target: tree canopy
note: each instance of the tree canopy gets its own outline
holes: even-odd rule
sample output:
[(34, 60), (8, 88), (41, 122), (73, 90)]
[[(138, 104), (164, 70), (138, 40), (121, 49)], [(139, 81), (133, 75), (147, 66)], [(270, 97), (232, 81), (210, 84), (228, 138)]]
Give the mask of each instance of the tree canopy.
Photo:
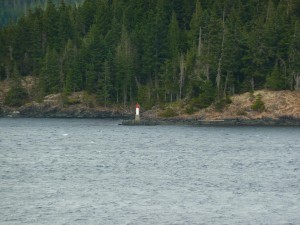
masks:
[[(68, 1), (41, 0), (37, 1), (23, 0), (14, 1), (4, 0), (5, 9), (1, 7), (1, 25), (8, 24), (0, 29), (0, 80), (9, 79), (17, 72), (20, 77), (31, 75), (39, 78), (39, 89), (42, 95), (60, 92), (85, 91), (96, 95), (102, 104), (114, 103), (127, 104), (139, 99), (149, 106), (161, 102), (170, 102), (182, 99), (189, 99), (204, 107), (229, 95), (264, 88), (275, 90), (300, 90), (300, 18), (299, 11), (300, 5), (297, 0), (211, 0), (102, 0)], [(10, 12), (17, 8), (25, 13), (14, 23), (7, 24)], [(9, 20), (13, 21), (19, 14), (15, 13)], [(83, 2), (76, 5), (70, 2)]]

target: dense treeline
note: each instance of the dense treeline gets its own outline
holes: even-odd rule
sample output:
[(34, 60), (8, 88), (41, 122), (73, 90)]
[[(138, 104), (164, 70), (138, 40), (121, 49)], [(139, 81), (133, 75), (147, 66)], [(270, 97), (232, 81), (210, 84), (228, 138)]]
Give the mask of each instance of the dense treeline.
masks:
[(1, 29), (0, 36), (0, 78), (14, 80), (21, 76), (32, 75), (39, 78), (35, 97), (40, 97), (52, 93), (82, 91), (97, 95), (100, 104), (115, 103), (127, 104), (137, 100), (148, 106), (161, 102), (170, 102), (182, 99), (191, 100), (195, 106), (206, 107), (215, 101), (220, 102), (232, 94), (264, 88), (276, 90), (288, 89), (293, 90), (300, 88), (300, 3), (296, 0), (147, 0), (86, 0), (81, 6), (67, 5), (62, 0), (57, 7), (51, 0), (48, 0), (45, 9), (38, 7), (34, 10), (29, 10), (25, 17), (20, 18), (17, 23)]
[[(25, 15), (28, 11), (29, 9), (33, 9), (38, 6), (42, 7), (43, 9), (46, 5), (46, 0), (1, 0), (0, 3), (0, 27), (2, 27), (7, 24), (10, 23), (14, 23), (20, 16)], [(79, 4), (83, 2), (83, 0), (65, 0), (66, 3), (74, 3)], [(59, 4), (60, 0), (53, 0), (53, 3), (58, 4)]]

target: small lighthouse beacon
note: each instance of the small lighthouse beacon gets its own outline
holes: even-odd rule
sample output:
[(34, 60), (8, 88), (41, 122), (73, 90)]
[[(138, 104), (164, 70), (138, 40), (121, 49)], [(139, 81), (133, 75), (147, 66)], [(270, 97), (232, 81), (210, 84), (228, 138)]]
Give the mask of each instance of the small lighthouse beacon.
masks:
[(140, 106), (137, 102), (136, 107), (136, 112), (135, 117), (135, 121), (139, 121), (138, 122), (140, 121), (140, 113), (139, 115), (140, 110)]

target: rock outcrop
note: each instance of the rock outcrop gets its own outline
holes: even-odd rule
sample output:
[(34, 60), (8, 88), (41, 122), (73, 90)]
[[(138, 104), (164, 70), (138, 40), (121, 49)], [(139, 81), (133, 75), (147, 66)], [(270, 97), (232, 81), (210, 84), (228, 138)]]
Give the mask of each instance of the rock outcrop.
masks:
[[(205, 109), (197, 110), (192, 114), (185, 113), (184, 105), (169, 106), (179, 115), (171, 118), (161, 118), (163, 110), (159, 108), (155, 108), (144, 113), (143, 116), (150, 120), (156, 120), (158, 117), (164, 123), (177, 123), (207, 125), (295, 125), (300, 126), (300, 91), (278, 91), (260, 90), (253, 93), (246, 93), (239, 95), (235, 95), (231, 97), (231, 103), (227, 105), (221, 110), (216, 110), (215, 104)], [(261, 96), (261, 99), (264, 104), (264, 110), (260, 111), (254, 110), (252, 106), (255, 102), (258, 96)]]
[[(9, 107), (3, 106), (0, 110), (0, 115), (8, 117), (33, 117), (42, 118), (40, 117), (49, 118), (125, 118), (130, 116), (134, 112), (129, 112), (128, 109), (123, 109), (115, 107), (91, 107), (80, 101), (76, 101), (76, 104), (64, 103), (61, 94), (54, 94), (45, 97), (43, 101), (39, 103), (34, 101), (17, 108), (15, 107)], [(81, 92), (73, 95), (72, 98), (81, 98), (83, 94)]]
[[(162, 116), (164, 109), (157, 107), (153, 107), (153, 109), (145, 111), (142, 108), (141, 115), (143, 121), (151, 121), (156, 124), (183, 124), (206, 125), (300, 125), (300, 92), (293, 91), (273, 91), (261, 90), (254, 93), (246, 93), (239, 95), (231, 96), (231, 103), (227, 105), (221, 110), (216, 110), (216, 107), (213, 105), (205, 109), (197, 110), (192, 114), (185, 113), (187, 105), (179, 103), (174, 106), (170, 106), (177, 116), (173, 116), (168, 118)], [(130, 108), (123, 108), (119, 106), (99, 107), (95, 102), (95, 98), (86, 95), (82, 92), (77, 92), (65, 97), (61, 94), (54, 94), (46, 96), (41, 102), (31, 102), (17, 108), (4, 106), (0, 101), (0, 116), (5, 117), (29, 117), (62, 118), (132, 118), (134, 115), (134, 106)], [(257, 98), (257, 96), (261, 96), (261, 99), (264, 104), (264, 110), (260, 111), (254, 110), (252, 106)]]

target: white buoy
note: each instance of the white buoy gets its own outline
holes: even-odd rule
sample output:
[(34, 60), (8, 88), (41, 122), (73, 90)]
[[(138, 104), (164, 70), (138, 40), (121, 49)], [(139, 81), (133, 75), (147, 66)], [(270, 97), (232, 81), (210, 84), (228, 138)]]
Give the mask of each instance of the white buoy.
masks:
[(136, 112), (135, 117), (135, 121), (140, 121), (140, 113), (139, 115), (140, 110), (140, 106), (137, 102), (136, 107)]

